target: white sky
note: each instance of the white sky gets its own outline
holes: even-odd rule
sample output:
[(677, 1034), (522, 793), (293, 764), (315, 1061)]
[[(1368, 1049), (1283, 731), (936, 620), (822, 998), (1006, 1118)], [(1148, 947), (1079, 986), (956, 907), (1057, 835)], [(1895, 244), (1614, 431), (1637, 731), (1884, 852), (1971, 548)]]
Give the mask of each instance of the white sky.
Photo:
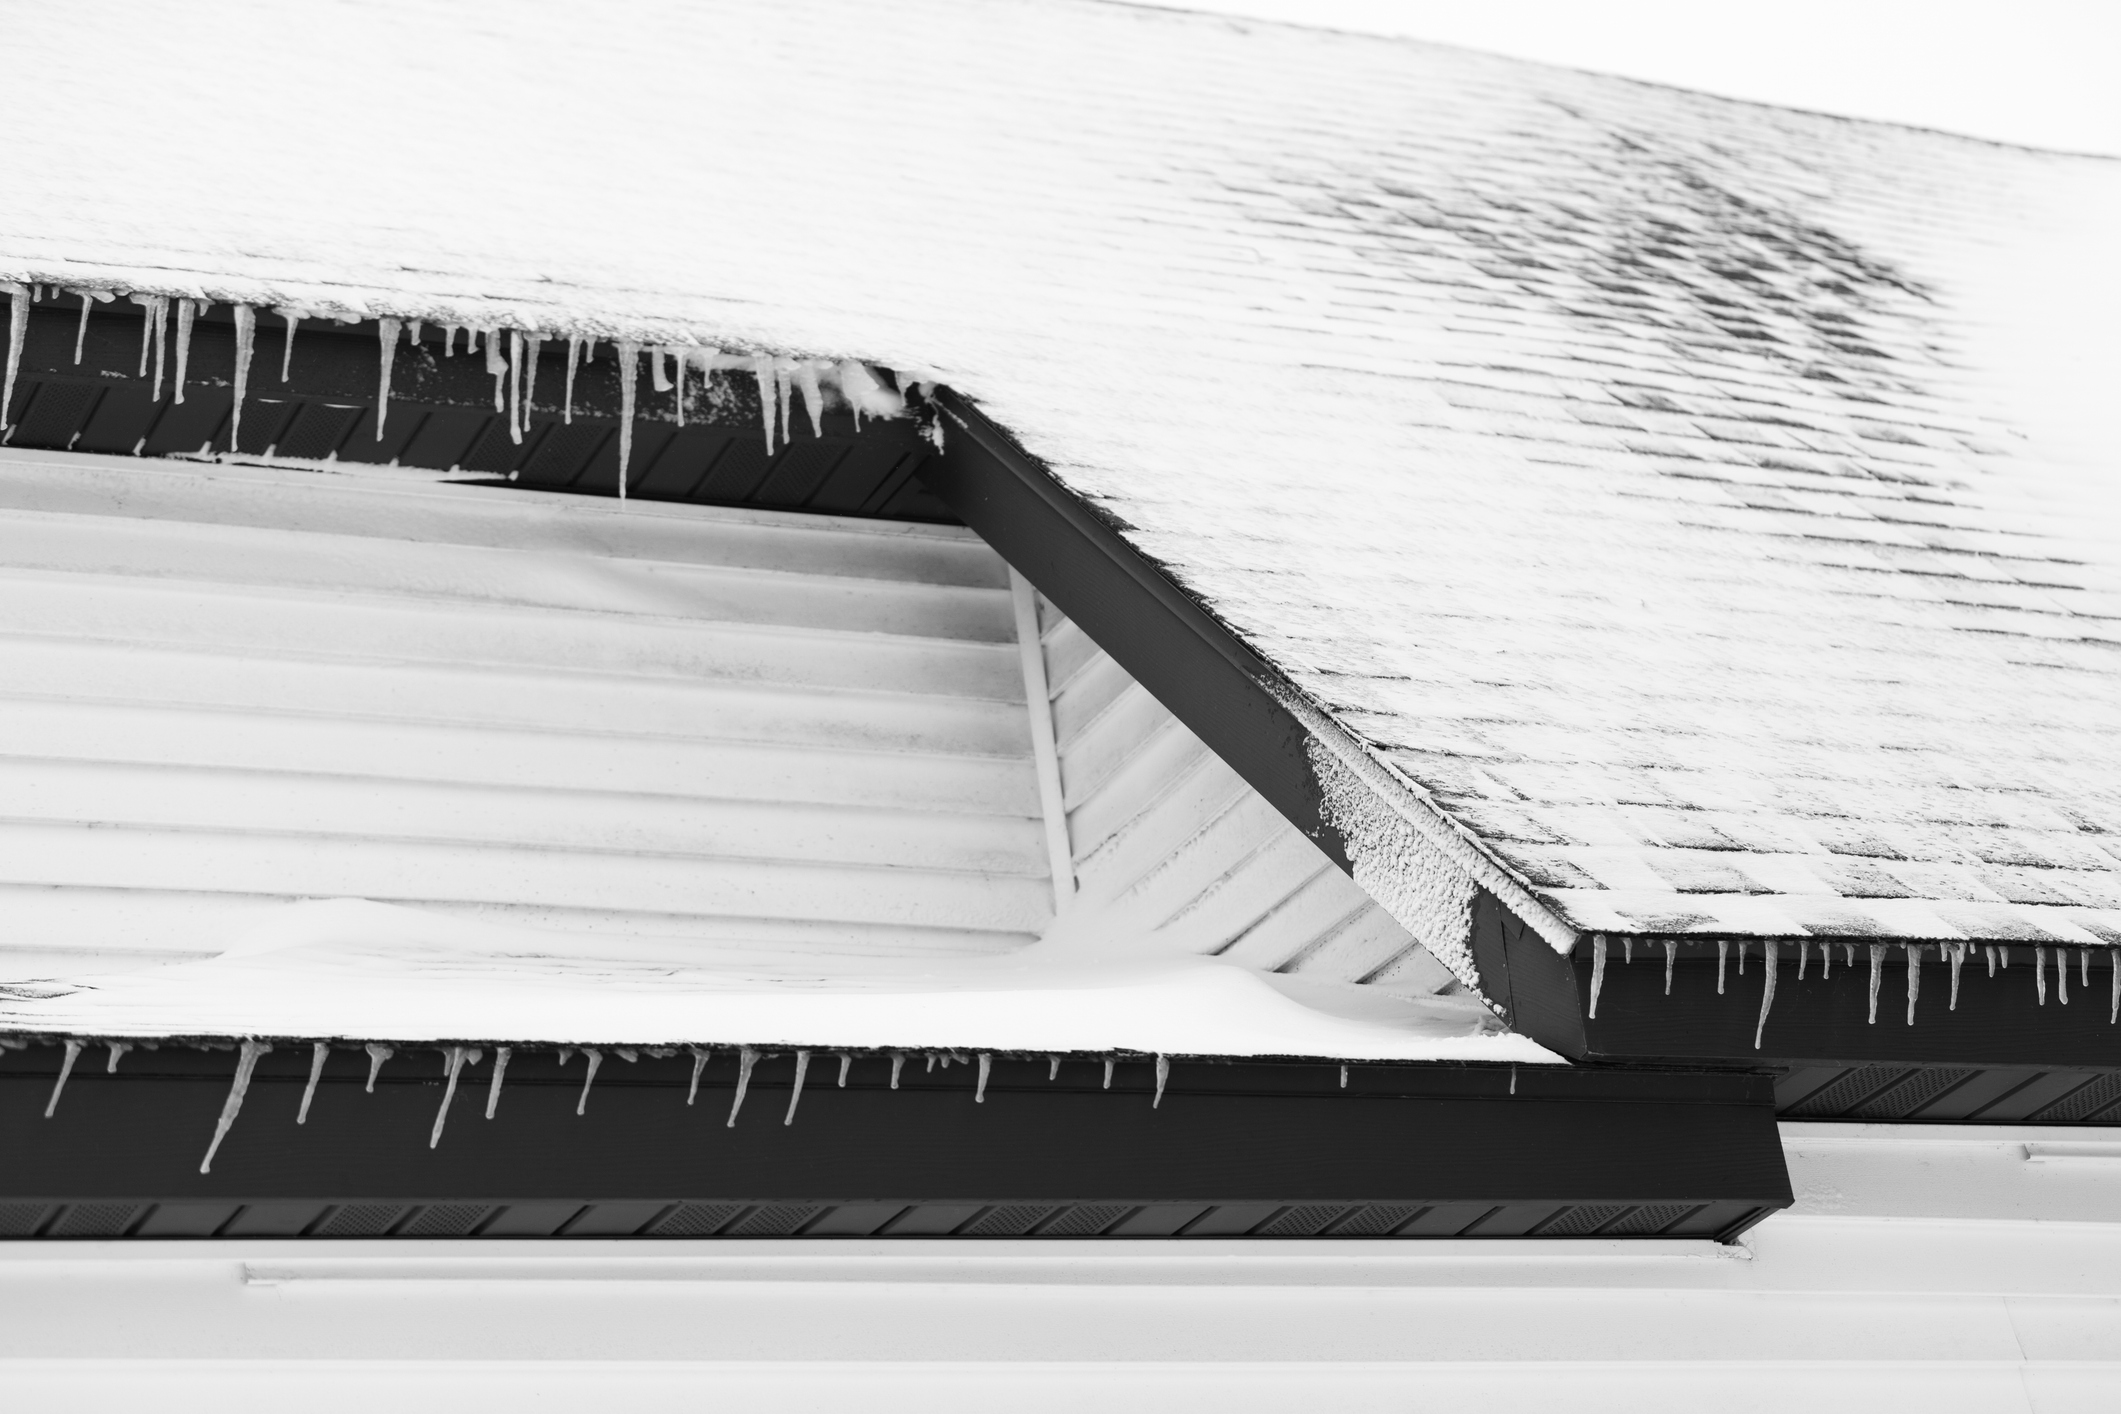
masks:
[(1711, 0), (1162, 0), (1166, 6), (1425, 39), (1794, 107), (1894, 121), (2036, 146), (2121, 155), (2121, 0)]

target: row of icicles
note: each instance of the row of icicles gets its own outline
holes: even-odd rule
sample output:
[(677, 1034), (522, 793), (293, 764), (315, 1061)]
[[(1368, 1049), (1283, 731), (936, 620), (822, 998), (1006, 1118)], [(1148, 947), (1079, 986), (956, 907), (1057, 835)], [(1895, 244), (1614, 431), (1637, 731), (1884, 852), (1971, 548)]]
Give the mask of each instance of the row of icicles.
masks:
[[(1956, 1010), (1963, 964), (1974, 946), (1984, 949), (1989, 977), (2009, 967), (2011, 945), (1987, 943), (1869, 942), (1869, 1024), (1876, 1024), (1882, 969), (1889, 947), (1904, 948), (1907, 962), (1906, 1024), (1914, 1025), (1924, 952), (1933, 947), (1950, 969), (1949, 1010)], [(1763, 939), (1765, 965), (1763, 991), (1753, 1047), (1758, 1050), (1775, 995), (1780, 947), (1793, 940), (1798, 950), (1797, 980), (1805, 979), (1813, 939), (1779, 940)], [(1608, 943), (1605, 934), (1594, 935), (1588, 1016), (1595, 1020), (1607, 962)], [(1819, 941), (1823, 977), (1831, 977), (1834, 947), (1841, 947), (1846, 968), (1856, 966), (1856, 943)], [(2034, 976), (2038, 1004), (2046, 1005), (2049, 945), (2034, 945)], [(2069, 1004), (2067, 947), (2057, 944), (2052, 949), (2060, 1004)], [(1680, 939), (1664, 937), (1665, 995), (1670, 995)], [(2113, 966), (2109, 1023), (2121, 1020), (2121, 955)], [(1717, 994), (1724, 994), (1730, 939), (1717, 939)], [(2078, 946), (2080, 987), (2089, 988), (2092, 947)], [(1623, 937), (1623, 963), (1632, 964), (1635, 937)], [(1744, 976), (1747, 948), (1742, 941), (1738, 948), (1738, 973)]]
[[(198, 1172), (208, 1173), (214, 1156), (241, 1110), (258, 1058), (274, 1049), (271, 1043), (246, 1038), (239, 1043), (235, 1077)], [(464, 1069), (482, 1064), (485, 1048), (463, 1045), (438, 1047), (447, 1083), (430, 1135), (430, 1149), (437, 1147)], [(983, 1104), (993, 1058), (990, 1052), (971, 1057), (955, 1052), (924, 1052), (927, 1072), (953, 1063), (978, 1066), (974, 1102)], [(775, 1054), (743, 1046), (737, 1049), (739, 1068), (726, 1126), (735, 1126), (757, 1061)], [(566, 1066), (578, 1049), (586, 1059), (586, 1073), (574, 1113), (582, 1116), (605, 1053), (596, 1047), (558, 1048), (558, 1065)], [(90, 1041), (66, 1038), (62, 1063), (43, 1116), (53, 1118), (75, 1064)], [(516, 1048), (502, 1044), (494, 1049), (484, 1117), (495, 1118), (507, 1067)], [(295, 1123), (305, 1124), (331, 1045), (317, 1040)], [(797, 1048), (792, 1089), (783, 1124), (793, 1125), (813, 1053)], [(362, 1047), (370, 1061), (365, 1092), (372, 1094), (383, 1064), (396, 1053), (391, 1045), (371, 1042)], [(686, 1104), (695, 1105), (703, 1072), (714, 1048), (688, 1047), (693, 1062)], [(610, 1053), (631, 1064), (643, 1054), (667, 1059), (678, 1053), (672, 1048), (611, 1047)], [(1170, 1071), (1169, 1058), (1156, 1054), (1153, 1108), (1160, 1108)], [(109, 1039), (107, 1073), (116, 1073), (121, 1056), (133, 1048), (133, 1043)], [(915, 1053), (891, 1052), (890, 1089), (897, 1090), (904, 1065)], [(854, 1056), (839, 1052), (838, 1087), (846, 1087)], [(1110, 1089), (1118, 1056), (1102, 1057), (1104, 1089)], [(1057, 1079), (1062, 1057), (1050, 1055), (1048, 1080)], [(1341, 1066), (1341, 1086), (1347, 1085), (1348, 1067)]]
[[(794, 401), (800, 396), (814, 435), (823, 436), (823, 417), (834, 394), (852, 410), (858, 431), (861, 418), (903, 417), (910, 392), (933, 386), (902, 372), (891, 371), (892, 387), (864, 362), (725, 352), (709, 346), (650, 345), (613, 339), (621, 397), (619, 496), (625, 498), (640, 359), (646, 357), (653, 390), (672, 393), (677, 426), (685, 426), (689, 375), (697, 369), (703, 384), (717, 371), (749, 371), (757, 382), (767, 454), (788, 443)], [(595, 336), (545, 334), (514, 329), (443, 325), (442, 354), (454, 357), (458, 332), (463, 332), (466, 357), (483, 352), (487, 372), (494, 376), (494, 413), (507, 416), (511, 439), (520, 444), (536, 398), (539, 355), (545, 342), (567, 342), (560, 412), (570, 425), (577, 369), (594, 355)], [(153, 399), (161, 400), (172, 310), (174, 314), (173, 401), (183, 403), (192, 333), (198, 316), (211, 301), (134, 292), (127, 297), (144, 309), (138, 375), (146, 378), (152, 363)], [(392, 373), (400, 335), (416, 346), (422, 337), (423, 321), (378, 318), (379, 357), (376, 438), (382, 440), (387, 419)], [(229, 447), (236, 448), (253, 355), (258, 310), (248, 304), (234, 304), (236, 353)], [(3, 386), (0, 390), (0, 425), (12, 404), (30, 304), (44, 297), (44, 288), (6, 284), (13, 304)], [(323, 315), (297, 307), (276, 307), (270, 312), (286, 322), (279, 381), (288, 382), (295, 335), (301, 319), (324, 317), (358, 323), (354, 316)], [(111, 290), (56, 290), (82, 302), (73, 362), (81, 364), (90, 310), (117, 297)]]

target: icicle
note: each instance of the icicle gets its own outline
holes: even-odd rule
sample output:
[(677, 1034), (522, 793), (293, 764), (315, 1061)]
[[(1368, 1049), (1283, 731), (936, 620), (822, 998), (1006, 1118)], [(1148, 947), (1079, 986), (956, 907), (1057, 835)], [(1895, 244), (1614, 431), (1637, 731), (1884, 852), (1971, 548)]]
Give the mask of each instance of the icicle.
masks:
[(2112, 969), (2110, 1025), (2121, 1019), (2121, 954), (2110, 948), (2109, 959)]
[(1748, 953), (1748, 946), (1742, 939), (1737, 945), (1738, 973), (1740, 977), (1745, 976)]
[(631, 342), (621, 341), (616, 344), (621, 398), (621, 423), (619, 431), (618, 495), (621, 500), (625, 499), (632, 441), (635, 404), (636, 360), (639, 346)]
[(44, 1118), (52, 1118), (66, 1083), (85, 1045), (81, 1040), (71, 1038), (65, 1041), (62, 1064), (44, 1112)]
[(535, 385), (543, 340), (543, 335), (533, 333), (525, 336), (520, 404), (523, 431), (528, 431), (534, 401)]
[(662, 346), (652, 346), (647, 350), (649, 371), (653, 390), (658, 392), (671, 391), (672, 384), (663, 364), (664, 357), (672, 351)]
[(1103, 1088), (1109, 1091), (1113, 1077), (1115, 1062), (1113, 1058), (1107, 1057), (1104, 1062), (1104, 1069)]
[(1761, 1049), (1765, 1023), (1768, 1018), (1775, 995), (1777, 980), (1778, 942), (1772, 938), (1763, 940), (1764, 956), (1764, 978), (1762, 1002), (1756, 1026), (1755, 1049)]
[(1517, 1086), (1517, 1067), (1513, 1064), (1510, 1071), (1510, 1077), (1508, 1093), (1514, 1096)]
[(495, 1067), (489, 1082), (489, 1091), (483, 1117), (490, 1120), (495, 1117), (499, 1098), (503, 1087), (503, 1078), (512, 1053), (512, 1048), (506, 1045), (495, 1048)]
[(2054, 951), (2054, 956), (2059, 1003), (2066, 1006), (2069, 1001), (2067, 975), (2067, 955), (2065, 947), (2057, 946)]
[(113, 1074), (117, 1071), (119, 1061), (122, 1056), (133, 1048), (131, 1043), (113, 1040), (107, 1043), (109, 1051), (109, 1057), (106, 1070), (106, 1074)]
[(807, 1050), (798, 1049), (795, 1054), (795, 1068), (790, 1100), (784, 1119), (784, 1127), (792, 1125), (802, 1093), (811, 1053)]
[(1347, 1087), (1349, 1075), (1349, 1069), (1347, 1065), (1343, 1064), (1339, 1066), (1339, 1088), (1345, 1089)]
[(586, 1101), (596, 1074), (601, 1064), (602, 1056), (598, 1049), (584, 1046), (583, 1051), (587, 1061), (584, 1084), (578, 1098), (576, 1113), (579, 1118), (586, 1113)]
[(1844, 943), (1844, 962), (1846, 967), (1853, 968), (1855, 964), (1855, 949), (1853, 943)]
[(1997, 970), (1997, 948), (1992, 944), (1986, 944), (1984, 949), (1987, 965), (1987, 975), (1991, 978), (1995, 977)]
[(479, 351), (478, 336), (479, 330), (474, 326), (465, 326), (465, 352), (467, 356)]
[(375, 1084), (383, 1063), (393, 1055), (392, 1047), (375, 1043), (367, 1043), (364, 1048), (371, 1061), (365, 1092), (370, 1094), (374, 1093)]
[(295, 309), (282, 307), (275, 310), (283, 319), (286, 325), (283, 344), (283, 359), (281, 377), (283, 384), (288, 382), (291, 362), (291, 352), (302, 311)]
[(1726, 973), (1728, 953), (1728, 941), (1720, 939), (1717, 942), (1717, 995), (1723, 995), (1725, 991)]
[(237, 450), (240, 431), (240, 420), (254, 347), (255, 311), (248, 305), (238, 304), (233, 307), (236, 345), (234, 390), (229, 445), (231, 451)]
[(900, 1075), (905, 1061), (904, 1053), (894, 1052), (892, 1056), (892, 1063), (889, 1089), (895, 1090), (899, 1088)]
[(2011, 947), (2007, 944), (1995, 945), (1994, 951), (1995, 955), (2000, 961), (2001, 970), (2007, 970), (2010, 962), (2011, 954)]
[(1589, 1003), (1589, 1016), (1595, 1020), (1602, 984), (1606, 961), (1606, 942), (1604, 934), (1594, 934), (1591, 941), (1592, 970)]
[(2036, 990), (2039, 1004), (2044, 1006), (2046, 999), (2046, 945), (2036, 945), (2034, 949), (2035, 961)]
[(1672, 990), (1677, 950), (1677, 940), (1667, 938), (1663, 944), (1666, 961), (1664, 984), (1664, 994), (1669, 996)]
[(1960, 982), (1961, 971), (1967, 950), (1967, 943), (1952, 944), (1949, 954), (1950, 976), (1950, 998), (1948, 1010), (1955, 1011)]
[(564, 379), (563, 422), (571, 426), (572, 398), (577, 367), (581, 359), (581, 340), (579, 336), (569, 335)]
[(298, 1111), (297, 1124), (304, 1126), (329, 1052), (328, 1043), (321, 1041), (313, 1042), (312, 1063)]
[(407, 333), (407, 343), (416, 346), (421, 342), (424, 321), (416, 319), (409, 322)]
[(0, 375), (0, 429), (9, 426), (9, 411), (12, 405), (12, 393), (17, 380), (26, 331), (30, 301), (26, 290), (18, 285), (10, 285), (10, 323), (4, 375)]
[(684, 429), (686, 417), (686, 376), (691, 355), (689, 350), (680, 348), (671, 350), (674, 363), (673, 373), (674, 404), (677, 428)]
[(378, 322), (379, 352), (379, 385), (377, 409), (377, 424), (375, 438), (379, 443), (383, 438), (387, 415), (397, 338), (400, 331), (400, 322), (392, 318), (380, 318)]
[(1882, 963), (1886, 948), (1884, 944), (1871, 944), (1869, 948), (1871, 966), (1869, 984), (1869, 1024), (1875, 1024), (1881, 979)]
[(81, 309), (77, 332), (77, 337), (73, 361), (78, 367), (83, 361), (86, 331), (88, 326), (90, 313), (94, 302), (93, 296), (86, 291), (79, 294)]
[(521, 403), (520, 399), (521, 367), (523, 350), (521, 330), (511, 329), (508, 333), (508, 347), (505, 355), (506, 369), (504, 377), (506, 392), (506, 413), (510, 438), (513, 443), (520, 444), (522, 439)]
[(485, 369), (495, 378), (494, 395), (494, 411), (497, 415), (504, 413), (509, 366), (502, 352), (498, 330), (487, 330), (485, 344)]
[(1916, 1006), (1920, 984), (1920, 974), (1923, 946), (1917, 942), (1903, 945), (1907, 963), (1907, 1003), (1906, 1024), (1910, 1026), (1914, 1024)]
[(168, 312), (168, 299), (158, 295), (151, 309), (154, 331), (154, 378), (152, 398), (157, 402), (161, 401), (165, 366), (165, 351), (167, 344)]
[(764, 431), (766, 456), (770, 459), (774, 453), (774, 433), (776, 400), (775, 381), (771, 359), (761, 356), (753, 359), (753, 369), (759, 393)]
[(898, 417), (906, 411), (904, 395), (887, 388), (866, 365), (854, 360), (846, 360), (837, 365), (838, 386), (853, 411), (857, 430), (864, 414), (874, 417)]
[(201, 1174), (208, 1173), (215, 1153), (240, 1112), (258, 1057), (272, 1049), (270, 1045), (246, 1038), (240, 1045), (237, 1067), (231, 1090), (216, 1125), (213, 1137), (199, 1168)]
[(1822, 980), (1830, 980), (1831, 974), (1833, 946), (1831, 942), (1824, 942), (1821, 947), (1822, 955)]
[(177, 302), (177, 336), (175, 358), (174, 402), (181, 405), (184, 401), (184, 387), (187, 375), (189, 344), (195, 319), (204, 302), (181, 298)]
[(1632, 965), (1632, 949), (1633, 935), (1624, 935), (1623, 942), (1624, 965)]
[(451, 357), (454, 353), (453, 345), (458, 326), (451, 324), (445, 324), (441, 353), (446, 357)]
[(978, 1073), (975, 1096), (975, 1103), (984, 1103), (984, 1095), (991, 1069), (991, 1056), (987, 1053), (980, 1053), (978, 1057)]
[(452, 1045), (447, 1052), (448, 1066), (445, 1092), (433, 1124), (430, 1137), (430, 1150), (437, 1148), (466, 1058), (465, 1047)]
[(757, 1053), (749, 1047), (743, 1047), (739, 1053), (739, 1074), (731, 1110), (725, 1127), (733, 1127), (747, 1091), (750, 1077), (757, 1058)]
[(2090, 961), (2089, 949), (2085, 947), (2079, 947), (2080, 969), (2080, 985), (2087, 989), (2089, 985)]
[(1170, 1066), (1168, 1058), (1159, 1053), (1155, 1062), (1155, 1094), (1151, 1108), (1159, 1108), (1169, 1076)]
[(1049, 1082), (1057, 1078), (1060, 1062), (1058, 1055), (1050, 1055), (1049, 1060)]
[(148, 368), (150, 344), (152, 340), (153, 324), (152, 308), (150, 302), (153, 297), (136, 294), (130, 296), (131, 302), (141, 305), (143, 313), (143, 320), (137, 376), (145, 376)]
[(822, 421), (825, 399), (819, 380), (817, 367), (814, 363), (806, 361), (796, 366), (793, 377), (796, 386), (801, 392), (812, 427), (814, 436), (821, 438), (823, 434)]
[(778, 417), (780, 443), (784, 448), (790, 444), (790, 418), (793, 400), (793, 391), (790, 366), (783, 360), (777, 360), (774, 367), (775, 375), (776, 404)]
[(1799, 939), (1799, 957), (1797, 973), (1797, 980), (1801, 981), (1805, 979), (1806, 966), (1808, 961), (1809, 945), (1808, 939)]
[(574, 1052), (574, 1048), (570, 1047), (560, 1048), (557, 1054), (557, 1065), (563, 1068), (569, 1063)]
[(701, 1077), (710, 1054), (705, 1048), (693, 1047), (690, 1051), (694, 1059), (688, 1091), (687, 1104), (689, 1108), (695, 1103)]
[(851, 1054), (840, 1053), (840, 1067), (837, 1082), (838, 1088), (846, 1088), (851, 1068)]

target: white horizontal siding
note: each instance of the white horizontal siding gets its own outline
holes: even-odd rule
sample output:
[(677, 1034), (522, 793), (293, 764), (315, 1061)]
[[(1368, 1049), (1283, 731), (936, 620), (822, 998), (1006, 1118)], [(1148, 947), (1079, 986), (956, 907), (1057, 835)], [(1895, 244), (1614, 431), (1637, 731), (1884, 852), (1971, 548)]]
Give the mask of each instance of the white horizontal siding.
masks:
[(215, 946), (213, 921), (287, 898), (353, 896), (773, 956), (988, 950), (1026, 941), (1050, 921), (1052, 898), (1005, 565), (964, 530), (597, 501), (406, 481), (14, 455), (0, 461), (0, 908), (17, 960), (187, 952)]
[(1394, 920), (1049, 601), (1040, 600), (1042, 636), (1080, 906), (1113, 908), (1183, 948), (1216, 954), (1265, 970), (1428, 993), (1449, 985), (1450, 977)]

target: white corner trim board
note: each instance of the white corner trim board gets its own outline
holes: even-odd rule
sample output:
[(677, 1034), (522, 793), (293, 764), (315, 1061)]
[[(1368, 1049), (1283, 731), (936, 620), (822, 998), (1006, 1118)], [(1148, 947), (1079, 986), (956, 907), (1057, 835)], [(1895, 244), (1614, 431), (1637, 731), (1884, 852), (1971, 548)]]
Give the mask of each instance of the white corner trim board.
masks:
[(1052, 694), (1048, 678), (1035, 588), (1012, 566), (1009, 571), (1014, 621), (1021, 660), (1027, 710), (1053, 886), (1055, 915), (1065, 910), (1077, 892), (1053, 716)]

